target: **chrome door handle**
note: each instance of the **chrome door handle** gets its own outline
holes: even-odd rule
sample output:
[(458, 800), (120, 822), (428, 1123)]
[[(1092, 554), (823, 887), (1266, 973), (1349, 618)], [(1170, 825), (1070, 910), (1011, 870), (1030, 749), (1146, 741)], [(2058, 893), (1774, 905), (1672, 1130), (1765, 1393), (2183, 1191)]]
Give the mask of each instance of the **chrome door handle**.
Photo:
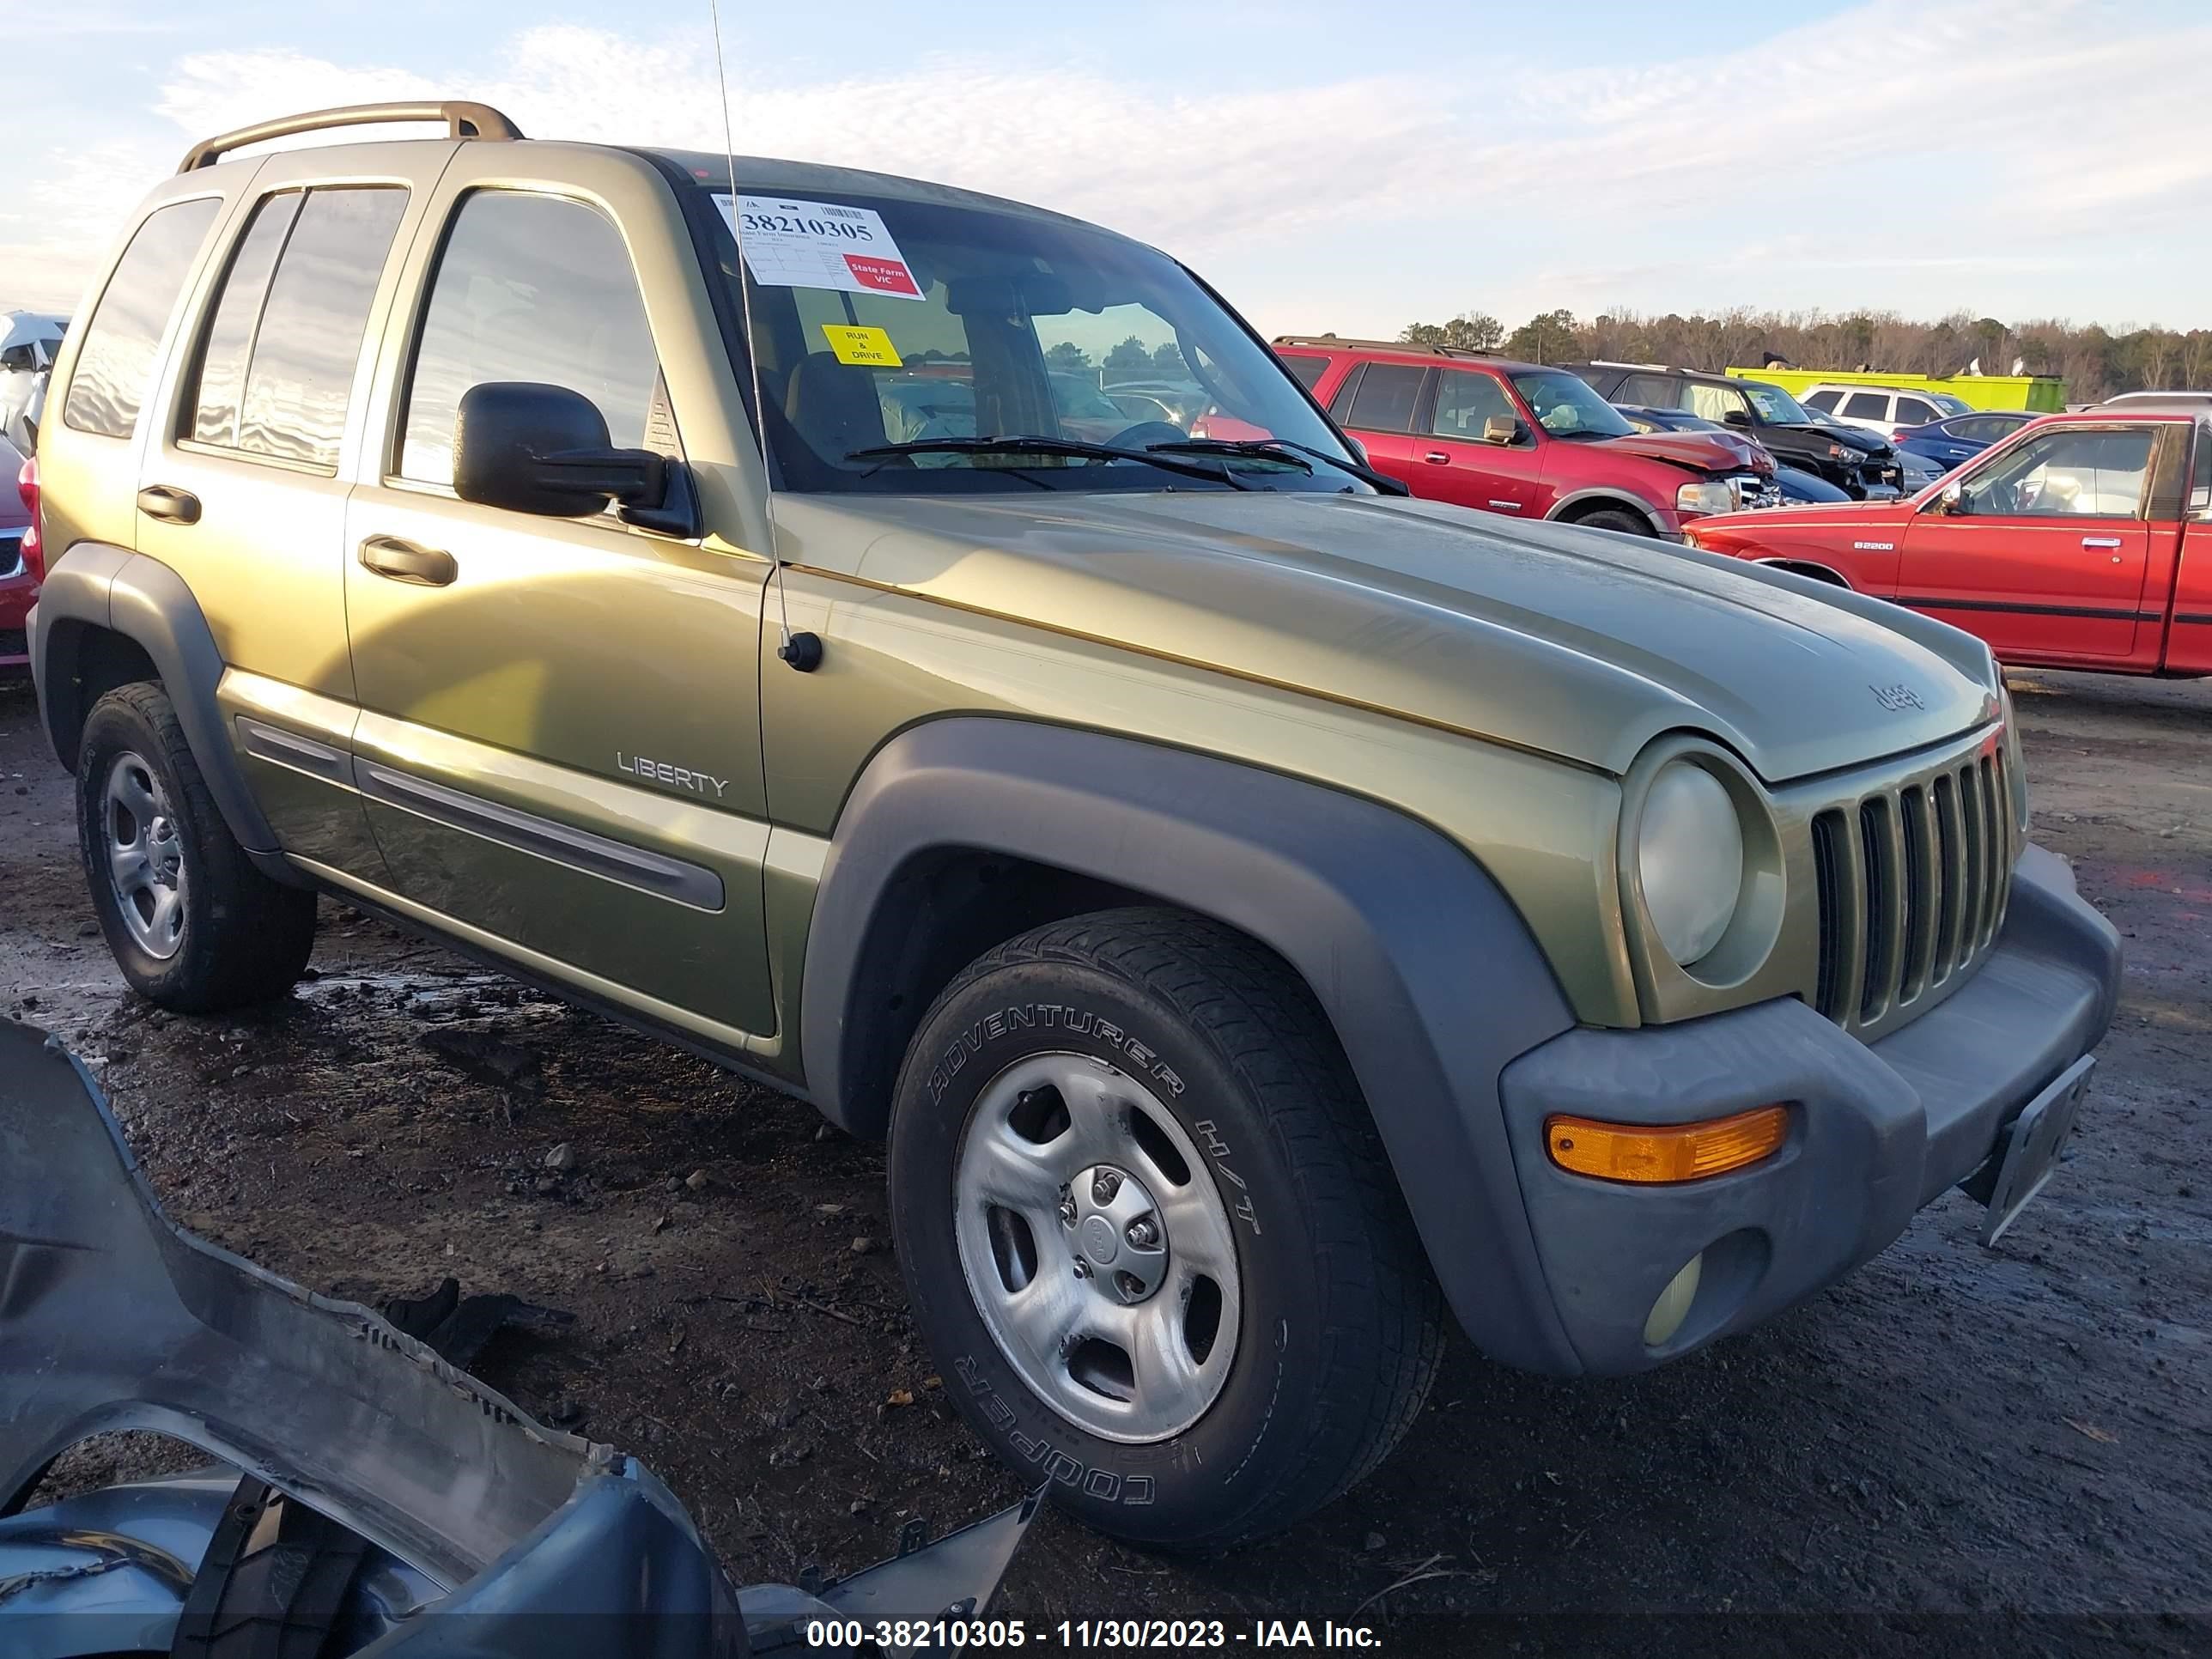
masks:
[(152, 485), (141, 489), (136, 498), (138, 510), (148, 516), (162, 521), (187, 526), (196, 524), (201, 517), (201, 502), (195, 494), (180, 488), (164, 485)]
[(381, 576), (416, 585), (440, 586), (449, 585), (458, 578), (458, 564), (453, 556), (446, 551), (424, 548), (395, 537), (379, 535), (366, 538), (360, 544), (358, 557), (363, 567)]
[(2083, 548), (2117, 549), (2122, 546), (2122, 539), (2115, 537), (2085, 537), (2081, 539)]
[(1449, 458), (1447, 453), (1441, 452), (1428, 452), (1422, 458), (1427, 463), (1442, 465), (1449, 464)]

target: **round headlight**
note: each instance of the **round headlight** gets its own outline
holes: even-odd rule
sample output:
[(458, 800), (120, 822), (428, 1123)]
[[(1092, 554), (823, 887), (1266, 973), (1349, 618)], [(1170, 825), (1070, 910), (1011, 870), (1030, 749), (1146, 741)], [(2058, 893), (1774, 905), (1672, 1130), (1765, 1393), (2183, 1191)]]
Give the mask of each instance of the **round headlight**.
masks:
[(1637, 856), (1645, 907), (1664, 948), (1678, 964), (1687, 967), (1708, 954), (1725, 933), (1735, 911), (1744, 875), (1743, 832), (1735, 804), (1722, 782), (1700, 765), (1678, 760), (1665, 766), (1650, 785), (1641, 817)]

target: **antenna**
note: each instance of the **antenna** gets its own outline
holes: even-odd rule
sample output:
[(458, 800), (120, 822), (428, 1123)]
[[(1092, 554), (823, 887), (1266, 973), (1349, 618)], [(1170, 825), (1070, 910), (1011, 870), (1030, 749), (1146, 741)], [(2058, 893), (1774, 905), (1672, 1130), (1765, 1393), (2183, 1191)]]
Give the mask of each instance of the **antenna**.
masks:
[(774, 509), (772, 465), (753, 319), (750, 269), (744, 255), (742, 199), (734, 162), (733, 130), (717, 0), (709, 0), (714, 52), (730, 194), (732, 230), (737, 253), (741, 324), (750, 372), (753, 415), (761, 451), (764, 514), (769, 539), (770, 582), (775, 588), (780, 629), (779, 658), (798, 672), (810, 672), (820, 665), (824, 648), (819, 635), (809, 632), (792, 633)]

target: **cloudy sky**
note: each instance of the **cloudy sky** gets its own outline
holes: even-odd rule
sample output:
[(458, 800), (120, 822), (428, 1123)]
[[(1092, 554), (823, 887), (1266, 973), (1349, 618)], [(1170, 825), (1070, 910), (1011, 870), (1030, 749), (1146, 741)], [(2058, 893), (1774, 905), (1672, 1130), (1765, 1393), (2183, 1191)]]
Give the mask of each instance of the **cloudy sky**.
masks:
[[(2201, 280), (2212, 231), (2212, 151), (2203, 123), (2212, 10), (2200, 0), (1370, 0), (1370, 4), (1123, 0), (1110, 7), (848, 0), (831, 7), (722, 0), (739, 151), (862, 165), (988, 189), (1088, 217), (1158, 244), (1196, 266), (1264, 329), (1380, 332), (1474, 307), (1516, 323), (1540, 308), (1876, 307), (2189, 327), (2212, 325), (2212, 293)], [(282, 112), (392, 97), (469, 96), (495, 103), (534, 136), (720, 147), (707, 0), (623, 6), (481, 0), (466, 8), (398, 0), (211, 0), (187, 8), (109, 0), (0, 0), (10, 118), (0, 179), (0, 302), (70, 309), (124, 214), (194, 138)]]

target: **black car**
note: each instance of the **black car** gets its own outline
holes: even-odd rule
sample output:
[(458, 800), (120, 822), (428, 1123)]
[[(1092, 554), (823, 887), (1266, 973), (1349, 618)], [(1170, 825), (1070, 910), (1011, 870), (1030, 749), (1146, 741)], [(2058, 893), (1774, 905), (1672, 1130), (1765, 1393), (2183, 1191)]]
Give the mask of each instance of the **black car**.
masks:
[(2023, 425), (2040, 416), (2035, 412), (2019, 410), (1983, 410), (1954, 416), (1912, 428), (1899, 439), (1899, 448), (1925, 456), (1948, 471), (2009, 435)]
[[(1777, 463), (1774, 483), (1785, 504), (1832, 504), (1852, 499), (1843, 489), (1818, 475), (1796, 466)], [(1676, 430), (1727, 430), (1716, 423), (1680, 409), (1616, 404), (1620, 414), (1639, 432)]]
[(1559, 364), (1580, 376), (1612, 404), (1680, 410), (1748, 433), (1773, 453), (1778, 462), (1814, 472), (1857, 499), (1885, 496), (1902, 490), (1900, 466), (1893, 447), (1878, 434), (1864, 429), (1820, 426), (1789, 393), (1774, 386), (1725, 375), (1649, 365), (1594, 362)]

